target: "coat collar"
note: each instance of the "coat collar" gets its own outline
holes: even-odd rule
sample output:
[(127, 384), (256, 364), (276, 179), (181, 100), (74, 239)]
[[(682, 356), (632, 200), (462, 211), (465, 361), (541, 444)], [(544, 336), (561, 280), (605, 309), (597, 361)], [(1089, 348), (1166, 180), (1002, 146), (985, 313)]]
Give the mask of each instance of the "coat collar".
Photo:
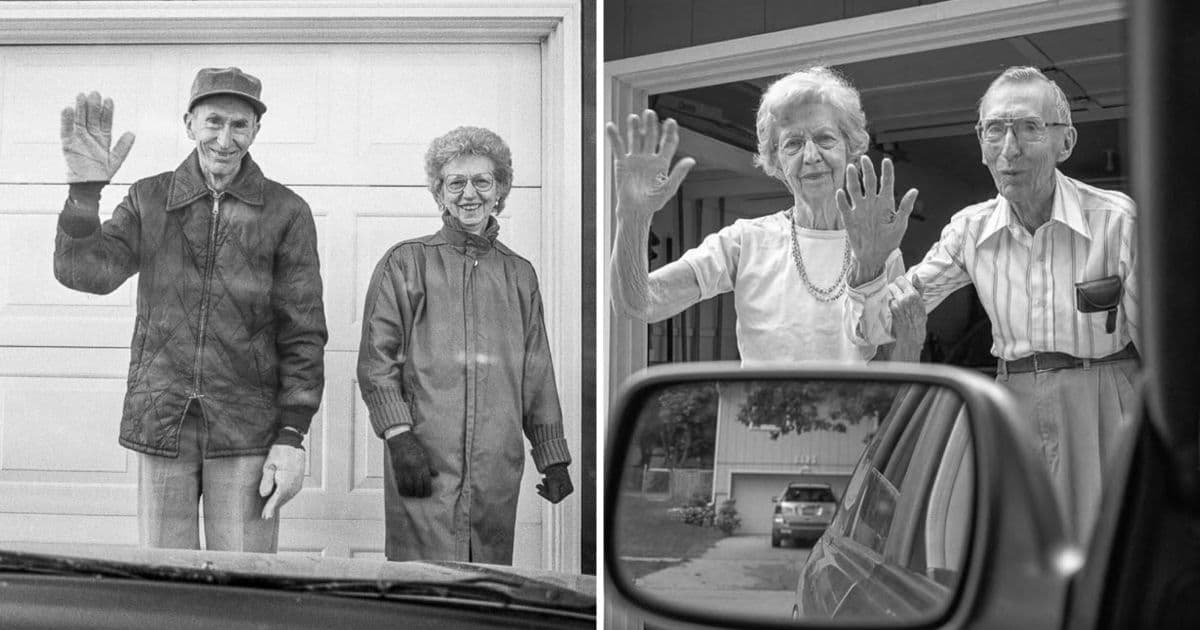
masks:
[[(1083, 216), (1081, 202), (1073, 181), (1056, 169), (1055, 174), (1055, 189), (1050, 220), (1061, 223), (1090, 241), (1091, 238), (1089, 227)], [(1024, 229), (1015, 215), (1008, 201), (1001, 195), (997, 195), (995, 206), (976, 240), (976, 245), (981, 245), (991, 237), (1005, 230), (1009, 231)]]
[(484, 251), (493, 247), (499, 232), (499, 223), (495, 216), (489, 216), (487, 225), (482, 236), (474, 234), (464, 229), (459, 221), (448, 212), (443, 211), (442, 216), (443, 224), (440, 233), (447, 242), (457, 246), (470, 247)]
[[(166, 209), (169, 211), (179, 209), (204, 196), (212, 194), (200, 169), (197, 151), (193, 150), (172, 174)], [(257, 206), (263, 205), (263, 193), (265, 178), (258, 166), (247, 153), (243, 160), (238, 175), (224, 192), (247, 204)]]

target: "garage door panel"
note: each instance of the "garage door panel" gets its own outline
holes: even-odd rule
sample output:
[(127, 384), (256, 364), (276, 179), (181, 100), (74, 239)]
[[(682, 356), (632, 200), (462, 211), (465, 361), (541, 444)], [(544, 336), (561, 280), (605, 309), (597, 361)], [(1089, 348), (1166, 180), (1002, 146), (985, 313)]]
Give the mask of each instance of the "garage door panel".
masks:
[[(369, 414), (361, 396), (357, 396), (353, 405), (352, 427), (354, 438), (354, 472), (350, 488), (352, 492), (368, 492), (382, 502), (384, 443), (374, 432), (369, 421)], [(352, 382), (356, 392), (359, 386), (356, 378)]]
[(0, 505), (3, 513), (27, 514), (136, 514), (137, 456), (117, 444), (128, 357), (128, 350), (17, 349), (0, 347)]
[[(540, 179), (541, 100), (540, 95), (540, 50), (538, 46), (438, 45), (413, 47), (404, 57), (366, 53), (364, 60), (365, 78), (360, 145), (367, 162), (370, 183), (394, 183), (398, 173), (403, 184), (424, 184), (423, 158), (431, 140), (456, 127), (466, 125), (487, 127), (503, 137), (512, 150), (516, 186), (539, 185)], [(421, 122), (417, 124), (398, 124), (400, 119)]]
[(95, 473), (128, 473), (129, 464), (125, 449), (112, 444), (120, 419), (89, 417), (96, 408), (121, 408), (124, 392), (124, 379), (32, 378), (0, 378), (0, 481), (13, 480), (12, 473), (61, 473), (60, 481), (89, 481)]
[(732, 488), (731, 497), (735, 499), (735, 506), (741, 519), (740, 533), (753, 534), (764, 534), (770, 532), (773, 509), (771, 498), (779, 494), (793, 476), (785, 474), (776, 476), (739, 474), (735, 473), (732, 478)]
[[(60, 183), (65, 181), (66, 170), (61, 151), (60, 123), (63, 107), (74, 106), (77, 93), (95, 91), (114, 99), (117, 137), (145, 115), (147, 108), (143, 74), (128, 71), (128, 53), (121, 54), (108, 50), (99, 50), (85, 56), (69, 52), (53, 52), (28, 49), (24, 54), (8, 56), (0, 88), (3, 92), (3, 111), (0, 117), (0, 176), (6, 182)], [(141, 162), (135, 154), (127, 162), (130, 171), (143, 171), (150, 166)]]
[[(81, 316), (108, 319), (126, 318), (134, 304), (134, 283), (126, 283), (108, 295), (93, 295), (64, 288), (53, 276), (53, 257), (57, 217), (67, 193), (66, 186), (31, 185), (27, 186), (0, 185), (0, 320), (9, 317)], [(129, 187), (114, 185), (106, 188), (102, 205), (112, 199), (108, 211), (101, 211), (101, 219), (111, 217), (111, 210), (126, 194)], [(0, 342), (14, 343), (10, 332), (0, 327)]]
[[(363, 178), (355, 175), (352, 148), (346, 139), (354, 122), (341, 113), (348, 105), (337, 102), (345, 99), (347, 92), (330, 82), (340, 69), (347, 67), (346, 60), (331, 52), (313, 53), (310, 48), (286, 47), (267, 54), (250, 47), (231, 55), (214, 57), (206, 54), (190, 54), (182, 59), (180, 75), (188, 75), (203, 66), (221, 67), (235, 65), (260, 78), (263, 83), (262, 99), (268, 108), (261, 121), (261, 127), (250, 152), (263, 169), (266, 176), (289, 186), (361, 183)], [(177, 154), (186, 155), (195, 145), (184, 136), (176, 134), (179, 139)], [(186, 102), (186, 91), (181, 102)]]
[[(14, 213), (0, 215), (0, 238), (6, 255), (3, 308), (38, 307), (123, 307), (127, 310), (134, 305), (134, 283), (128, 282), (107, 295), (97, 295), (68, 289), (56, 280), (53, 275), (54, 253), (54, 236), (58, 216), (42, 212)], [(55, 314), (63, 314), (56, 308)]]
[(329, 452), (325, 447), (326, 439), (326, 427), (330, 424), (327, 412), (330, 405), (323, 399), (311, 422), (308, 434), (304, 441), (306, 460), (306, 473), (303, 481), (302, 492), (312, 489), (318, 491), (327, 488), (327, 479), (325, 474)]

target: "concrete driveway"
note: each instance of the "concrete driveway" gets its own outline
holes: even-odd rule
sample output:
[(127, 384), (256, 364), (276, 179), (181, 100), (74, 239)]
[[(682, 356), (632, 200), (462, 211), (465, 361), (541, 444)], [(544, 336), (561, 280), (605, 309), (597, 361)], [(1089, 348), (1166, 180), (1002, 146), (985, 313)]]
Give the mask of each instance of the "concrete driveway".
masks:
[(768, 535), (735, 535), (721, 540), (701, 556), (678, 565), (646, 575), (635, 581), (638, 586), (668, 601), (701, 610), (718, 611), (726, 614), (748, 616), (790, 617), (799, 568), (807, 558), (809, 549), (793, 547), (772, 548)]

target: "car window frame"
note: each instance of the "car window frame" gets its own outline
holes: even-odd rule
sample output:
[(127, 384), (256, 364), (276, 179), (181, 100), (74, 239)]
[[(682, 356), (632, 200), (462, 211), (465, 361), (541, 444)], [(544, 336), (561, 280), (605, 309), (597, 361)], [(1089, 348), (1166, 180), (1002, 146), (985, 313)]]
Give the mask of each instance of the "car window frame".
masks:
[[(952, 541), (950, 534), (950, 515), (958, 513), (964, 505), (969, 506), (974, 504), (976, 489), (974, 441), (970, 428), (970, 423), (963, 408), (955, 420), (929, 494), (925, 511), (923, 532), (925, 551), (924, 572), (927, 577), (948, 586), (949, 581), (961, 578), (970, 546), (970, 540), (974, 527), (974, 510), (967, 509), (965, 522), (961, 523), (961, 540)], [(938, 546), (941, 559), (938, 566), (931, 567), (930, 548)], [(957, 557), (952, 558), (948, 550), (952, 544), (958, 545)], [(940, 523), (940, 529), (931, 529), (930, 523)]]
[[(886, 454), (877, 453), (872, 458), (864, 480), (864, 485), (852, 514), (847, 539), (878, 555), (881, 563), (887, 563), (889, 542), (897, 533), (893, 528), (899, 513), (898, 509), (902, 504), (904, 482), (912, 462), (912, 456), (917, 450), (927, 423), (928, 414), (920, 412), (929, 406), (929, 389), (924, 389), (911, 412), (902, 418), (906, 421), (896, 423), (890, 436), (895, 438)], [(887, 531), (881, 542), (882, 546), (879, 550), (857, 539), (858, 527), (865, 519), (863, 511), (866, 497), (875, 495), (871, 493), (871, 487), (881, 487), (895, 496), (894, 508), (888, 522)], [(903, 456), (903, 464), (898, 463), (897, 456)], [(871, 486), (872, 481), (887, 486)], [(878, 530), (876, 524), (871, 524), (871, 530)], [(893, 421), (903, 417), (898, 414)], [(904, 471), (898, 470), (902, 464)]]
[(963, 405), (962, 399), (951, 390), (939, 388), (933, 391), (927, 410), (927, 420), (918, 441), (900, 488), (902, 498), (911, 489), (918, 500), (901, 502), (895, 518), (900, 521), (902, 535), (893, 539), (892, 554), (896, 563), (905, 568), (910, 567), (919, 541), (922, 558), (925, 554), (924, 547), (925, 514), (932, 492), (937, 472), (943, 464), (945, 451)]
[(850, 539), (850, 530), (857, 515), (859, 496), (864, 489), (867, 476), (872, 468), (876, 467), (887, 458), (895, 447), (906, 424), (896, 419), (911, 417), (923, 399), (930, 385), (925, 384), (912, 383), (903, 385), (898, 389), (895, 401), (881, 421), (877, 430), (877, 439), (871, 440), (857, 462), (845, 489), (837, 505), (837, 512), (827, 531), (841, 538)]

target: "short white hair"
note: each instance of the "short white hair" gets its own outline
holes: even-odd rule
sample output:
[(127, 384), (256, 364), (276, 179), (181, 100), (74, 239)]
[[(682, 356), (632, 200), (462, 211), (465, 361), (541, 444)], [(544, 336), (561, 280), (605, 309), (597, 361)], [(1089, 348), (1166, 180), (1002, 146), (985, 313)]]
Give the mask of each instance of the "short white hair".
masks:
[(1072, 126), (1070, 102), (1065, 93), (1057, 83), (1048, 77), (1039, 69), (1029, 66), (1015, 66), (1008, 68), (992, 81), (979, 102), (979, 118), (983, 118), (983, 104), (989, 94), (1002, 84), (1015, 83), (1027, 83), (1042, 82), (1050, 86), (1054, 101), (1055, 111), (1060, 120), (1051, 122), (1062, 122), (1068, 126)]
[(848, 144), (848, 159), (852, 161), (866, 153), (869, 143), (869, 135), (866, 129), (866, 120), (858, 91), (837, 71), (824, 66), (812, 66), (792, 73), (772, 83), (763, 94), (758, 111), (756, 125), (758, 148), (755, 163), (768, 175), (782, 180), (783, 176), (777, 155), (780, 112), (785, 109), (799, 105), (817, 103), (831, 105), (835, 111), (839, 129)]

